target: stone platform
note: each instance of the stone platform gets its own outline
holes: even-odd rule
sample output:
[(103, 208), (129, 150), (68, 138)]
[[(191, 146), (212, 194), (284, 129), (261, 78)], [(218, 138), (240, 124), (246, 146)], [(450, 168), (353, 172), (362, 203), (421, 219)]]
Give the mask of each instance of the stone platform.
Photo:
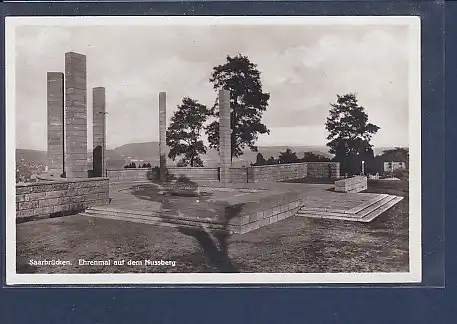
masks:
[(353, 177), (336, 181), (335, 182), (335, 191), (342, 192), (357, 193), (366, 190), (368, 187), (367, 181), (367, 177), (365, 176), (355, 176)]
[(222, 230), (242, 234), (276, 222), (292, 216), (312, 217), (367, 222), (371, 221), (400, 201), (402, 197), (381, 194), (363, 193), (347, 193), (335, 192), (331, 184), (282, 183), (264, 184), (232, 184), (222, 187), (220, 183), (208, 182), (199, 184), (199, 196), (177, 196), (167, 194), (165, 186), (148, 182), (136, 183), (111, 184), (110, 189), (111, 204), (104, 206), (98, 206), (87, 209), (82, 215), (136, 222), (154, 225), (169, 226), (198, 227), (210, 230)]
[[(403, 199), (403, 197), (385, 194), (358, 194), (363, 198), (368, 198), (364, 201), (356, 204), (351, 208), (332, 207), (332, 204), (328, 207), (314, 205), (313, 207), (309, 207), (310, 205), (305, 205), (297, 212), (296, 216), (300, 216), (316, 218), (337, 219), (342, 220), (364, 222), (370, 222), (392, 207)], [(334, 201), (333, 207), (338, 204)]]

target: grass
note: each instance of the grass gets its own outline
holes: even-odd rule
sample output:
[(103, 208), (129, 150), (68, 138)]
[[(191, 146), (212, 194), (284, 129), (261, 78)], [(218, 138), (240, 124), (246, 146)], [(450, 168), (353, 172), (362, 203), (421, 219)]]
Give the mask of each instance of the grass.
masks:
[[(339, 272), (387, 272), (408, 271), (408, 181), (369, 181), (369, 192), (394, 194), (404, 196), (403, 200), (369, 224), (343, 221), (293, 217), (242, 235), (233, 235), (227, 238), (212, 237), (204, 232), (103, 219), (82, 217), (77, 215), (36, 221), (17, 225), (17, 273), (92, 273), (161, 272), (296, 272), (318, 273)], [(134, 265), (84, 266), (78, 265), (78, 259), (93, 260), (167, 260), (176, 261), (176, 267), (166, 266)], [(30, 259), (37, 260), (68, 260), (73, 264), (65, 266), (32, 266), (28, 264)]]

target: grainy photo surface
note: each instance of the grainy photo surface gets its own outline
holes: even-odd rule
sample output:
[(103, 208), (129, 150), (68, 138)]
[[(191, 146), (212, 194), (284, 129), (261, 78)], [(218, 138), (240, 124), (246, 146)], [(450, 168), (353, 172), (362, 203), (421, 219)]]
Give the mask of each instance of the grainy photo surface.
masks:
[(7, 18), (6, 28), (8, 189), (7, 238), (7, 284), (61, 284), (250, 283), (346, 283), (421, 282), (420, 231), (420, 34), (418, 18), (408, 17), (135, 17), (23, 18)]

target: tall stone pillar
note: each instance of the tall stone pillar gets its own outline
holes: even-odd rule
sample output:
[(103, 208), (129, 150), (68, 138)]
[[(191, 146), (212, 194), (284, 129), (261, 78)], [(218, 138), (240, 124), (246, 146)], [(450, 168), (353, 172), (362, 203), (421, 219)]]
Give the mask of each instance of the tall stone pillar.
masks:
[(106, 170), (106, 159), (105, 155), (106, 149), (106, 112), (105, 89), (104, 87), (97, 87), (93, 89), (93, 175), (96, 177), (104, 177)]
[(223, 183), (230, 183), (231, 152), (231, 130), (230, 107), (230, 92), (227, 90), (219, 90), (219, 139), (220, 147), (219, 151), (220, 159), (220, 181)]
[(160, 164), (160, 181), (162, 182), (166, 181), (166, 92), (160, 92), (159, 95), (159, 142)]
[(87, 167), (87, 108), (86, 63), (86, 56), (78, 53), (70, 52), (65, 54), (65, 72), (66, 118), (66, 174), (67, 178), (84, 178), (88, 176)]
[(49, 174), (59, 178), (64, 172), (64, 127), (63, 123), (64, 117), (64, 75), (60, 72), (48, 72), (47, 75), (47, 169)]

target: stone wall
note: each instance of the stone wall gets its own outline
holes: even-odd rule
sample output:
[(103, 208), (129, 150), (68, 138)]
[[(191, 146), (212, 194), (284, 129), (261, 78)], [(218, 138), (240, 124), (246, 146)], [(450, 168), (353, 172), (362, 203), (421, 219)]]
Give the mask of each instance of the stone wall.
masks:
[[(339, 163), (331, 162), (306, 162), (302, 163), (284, 164), (264, 166), (252, 166), (241, 168), (230, 168), (230, 183), (274, 182), (297, 179), (308, 177), (319, 178), (330, 178), (335, 179), (339, 178)], [(167, 167), (168, 173), (175, 177), (184, 176), (191, 180), (212, 181), (220, 181), (219, 168), (199, 167)], [(158, 180), (159, 176), (154, 169), (146, 168), (135, 168), (133, 169), (108, 170), (107, 175), (110, 180), (116, 182)]]
[(183, 175), (184, 176), (191, 180), (218, 181), (219, 175), (218, 168), (198, 167), (168, 167), (167, 169), (169, 174), (170, 174), (177, 178)]
[(339, 162), (306, 162), (307, 164), (307, 177), (314, 178), (323, 178), (338, 179), (340, 176), (340, 169)]
[(356, 193), (367, 189), (367, 177), (363, 176), (356, 176), (354, 177), (335, 181), (335, 191), (341, 192), (345, 192)]
[(16, 219), (23, 221), (29, 219), (41, 218), (58, 216), (75, 213), (79, 212), (90, 206), (101, 205), (108, 203), (109, 197), (109, 180), (106, 178), (91, 178), (89, 179), (76, 179), (36, 182), (16, 185)]
[(157, 176), (155, 171), (150, 168), (133, 168), (131, 169), (109, 170), (107, 170), (107, 176), (111, 182), (129, 182), (142, 181), (153, 180)]
[(307, 163), (294, 163), (292, 164), (284, 164), (261, 166), (254, 166), (250, 167), (252, 170), (252, 182), (277, 182), (287, 180), (298, 179), (307, 177)]
[(252, 167), (245, 167), (243, 168), (230, 168), (230, 182), (235, 183), (248, 183), (254, 182), (254, 178), (253, 169)]
[[(111, 182), (131, 182), (138, 181), (159, 180), (159, 176), (156, 169), (148, 168), (131, 168), (133, 169), (109, 170), (106, 173)], [(184, 176), (191, 180), (212, 181), (218, 181), (218, 168), (194, 167), (168, 167), (167, 169), (168, 173), (176, 178)]]
[[(225, 208), (225, 215), (229, 220), (228, 227), (236, 233), (243, 234), (274, 223), (289, 217), (294, 216), (303, 204), (302, 193), (295, 191), (271, 193), (269, 190), (263, 193), (246, 195), (247, 196), (238, 196), (233, 198), (239, 199), (246, 197), (249, 201), (236, 203), (229, 203), (230, 205)], [(236, 214), (235, 218), (232, 214)]]

